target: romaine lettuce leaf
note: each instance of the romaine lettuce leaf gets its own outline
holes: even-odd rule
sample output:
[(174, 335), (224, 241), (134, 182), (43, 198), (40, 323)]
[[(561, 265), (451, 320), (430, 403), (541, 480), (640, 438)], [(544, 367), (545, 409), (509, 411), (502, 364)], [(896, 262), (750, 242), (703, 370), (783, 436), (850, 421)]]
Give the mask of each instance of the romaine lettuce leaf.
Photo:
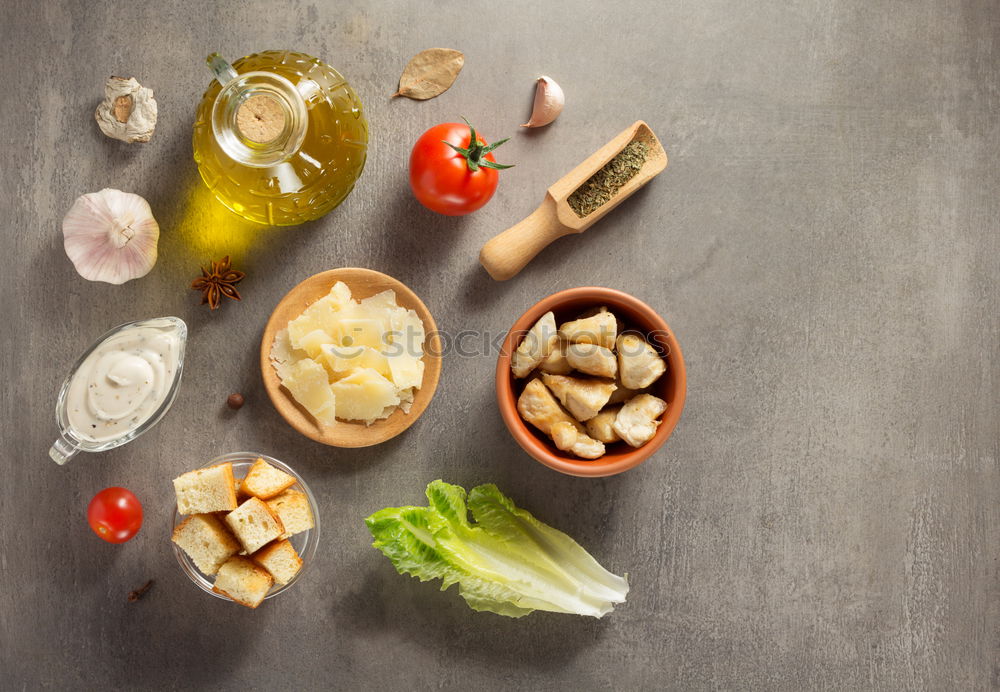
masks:
[(462, 487), (435, 480), (426, 488), (427, 507), (405, 506), (380, 510), (364, 520), (375, 540), (373, 544), (391, 561), (399, 573), (413, 576), (423, 581), (442, 579), (442, 591), (457, 583), (459, 592), (471, 608), (516, 618), (538, 610), (602, 617), (613, 609), (613, 604), (624, 602), (629, 587), (625, 579), (609, 572), (569, 536), (541, 522), (515, 504), (492, 484), (477, 486), (467, 495)]

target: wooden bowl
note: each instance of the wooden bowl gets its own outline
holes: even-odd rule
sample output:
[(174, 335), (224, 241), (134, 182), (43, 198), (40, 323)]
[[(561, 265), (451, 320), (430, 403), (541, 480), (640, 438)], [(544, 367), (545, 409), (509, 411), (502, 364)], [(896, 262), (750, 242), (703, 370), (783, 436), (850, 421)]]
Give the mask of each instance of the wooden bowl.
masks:
[[(261, 340), (260, 363), (265, 388), (274, 406), (286, 421), (299, 432), (313, 440), (330, 446), (355, 448), (375, 445), (399, 435), (416, 421), (426, 409), (436, 390), (441, 370), (441, 344), (434, 320), (427, 308), (412, 290), (396, 279), (376, 271), (360, 268), (340, 268), (313, 275), (296, 286), (279, 302), (268, 321)], [(416, 390), (409, 414), (397, 409), (390, 416), (367, 425), (361, 421), (337, 421), (332, 427), (321, 424), (296, 402), (288, 390), (283, 387), (269, 358), (275, 334), (303, 312), (308, 305), (327, 294), (336, 281), (342, 281), (350, 288), (353, 298), (359, 300), (389, 289), (394, 290), (398, 305), (415, 311), (423, 323), (426, 335), (423, 359), (425, 366), (421, 388)]]
[[(680, 346), (666, 322), (649, 305), (622, 291), (599, 287), (579, 287), (558, 292), (535, 304), (516, 321), (505, 338), (496, 367), (496, 392), (501, 415), (507, 427), (520, 446), (537, 461), (564, 474), (585, 477), (598, 477), (614, 475), (636, 467), (654, 454), (668, 439), (680, 418), (686, 395), (686, 372)], [(667, 362), (667, 371), (652, 386), (652, 393), (668, 403), (655, 436), (640, 448), (633, 448), (622, 442), (608, 444), (605, 456), (595, 460), (582, 459), (557, 449), (548, 437), (521, 418), (516, 405), (517, 398), (529, 378), (515, 379), (511, 371), (511, 356), (527, 332), (544, 313), (553, 311), (557, 324), (576, 319), (583, 311), (604, 305), (622, 321), (627, 331), (640, 331)]]

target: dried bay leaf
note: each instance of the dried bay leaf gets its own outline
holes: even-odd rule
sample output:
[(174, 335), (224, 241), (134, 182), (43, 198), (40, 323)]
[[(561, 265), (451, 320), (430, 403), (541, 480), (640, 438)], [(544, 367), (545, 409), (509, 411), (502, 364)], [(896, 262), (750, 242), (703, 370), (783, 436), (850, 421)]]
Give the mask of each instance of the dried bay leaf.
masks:
[(437, 96), (450, 88), (464, 65), (464, 54), (454, 49), (432, 48), (417, 53), (408, 63), (399, 81), (399, 89), (392, 97), (403, 96), (417, 100), (426, 100)]

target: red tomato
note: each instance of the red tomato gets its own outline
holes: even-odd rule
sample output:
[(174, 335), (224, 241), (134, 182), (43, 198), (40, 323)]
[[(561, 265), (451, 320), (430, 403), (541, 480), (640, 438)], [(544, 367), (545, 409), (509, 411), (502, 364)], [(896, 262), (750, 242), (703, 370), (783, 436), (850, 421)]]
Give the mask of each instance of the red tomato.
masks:
[(99, 537), (110, 543), (124, 543), (137, 534), (142, 524), (143, 518), (142, 505), (134, 494), (125, 488), (117, 487), (109, 487), (96, 494), (89, 504), (87, 511), (87, 519), (90, 526)]
[(505, 139), (489, 146), (468, 123), (443, 123), (428, 130), (415, 142), (410, 159), (410, 185), (417, 199), (428, 209), (446, 215), (455, 216), (468, 214), (480, 208), (490, 200), (496, 189), (498, 181), (497, 170), (512, 167), (496, 163), (491, 151), (508, 140)]

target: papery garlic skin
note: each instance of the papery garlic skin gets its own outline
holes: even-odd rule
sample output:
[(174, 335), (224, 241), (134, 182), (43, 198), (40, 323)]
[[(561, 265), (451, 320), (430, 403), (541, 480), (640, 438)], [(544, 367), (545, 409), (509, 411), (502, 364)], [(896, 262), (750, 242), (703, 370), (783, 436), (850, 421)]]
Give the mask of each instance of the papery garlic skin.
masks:
[(81, 276), (88, 280), (119, 284), (146, 275), (156, 263), (159, 228), (148, 203), (141, 196), (112, 189), (104, 189), (99, 192), (86, 194), (76, 199), (63, 221), (64, 247), (68, 256)]
[(565, 100), (564, 93), (560, 86), (548, 76), (540, 76), (537, 81), (532, 114), (528, 122), (520, 126), (532, 128), (545, 126), (554, 121), (560, 114), (563, 108)]
[(158, 108), (151, 89), (144, 87), (134, 78), (124, 78), (111, 76), (105, 84), (105, 99), (96, 109), (95, 118), (101, 130), (106, 136), (129, 143), (142, 143), (149, 142), (154, 132), (157, 119)]

